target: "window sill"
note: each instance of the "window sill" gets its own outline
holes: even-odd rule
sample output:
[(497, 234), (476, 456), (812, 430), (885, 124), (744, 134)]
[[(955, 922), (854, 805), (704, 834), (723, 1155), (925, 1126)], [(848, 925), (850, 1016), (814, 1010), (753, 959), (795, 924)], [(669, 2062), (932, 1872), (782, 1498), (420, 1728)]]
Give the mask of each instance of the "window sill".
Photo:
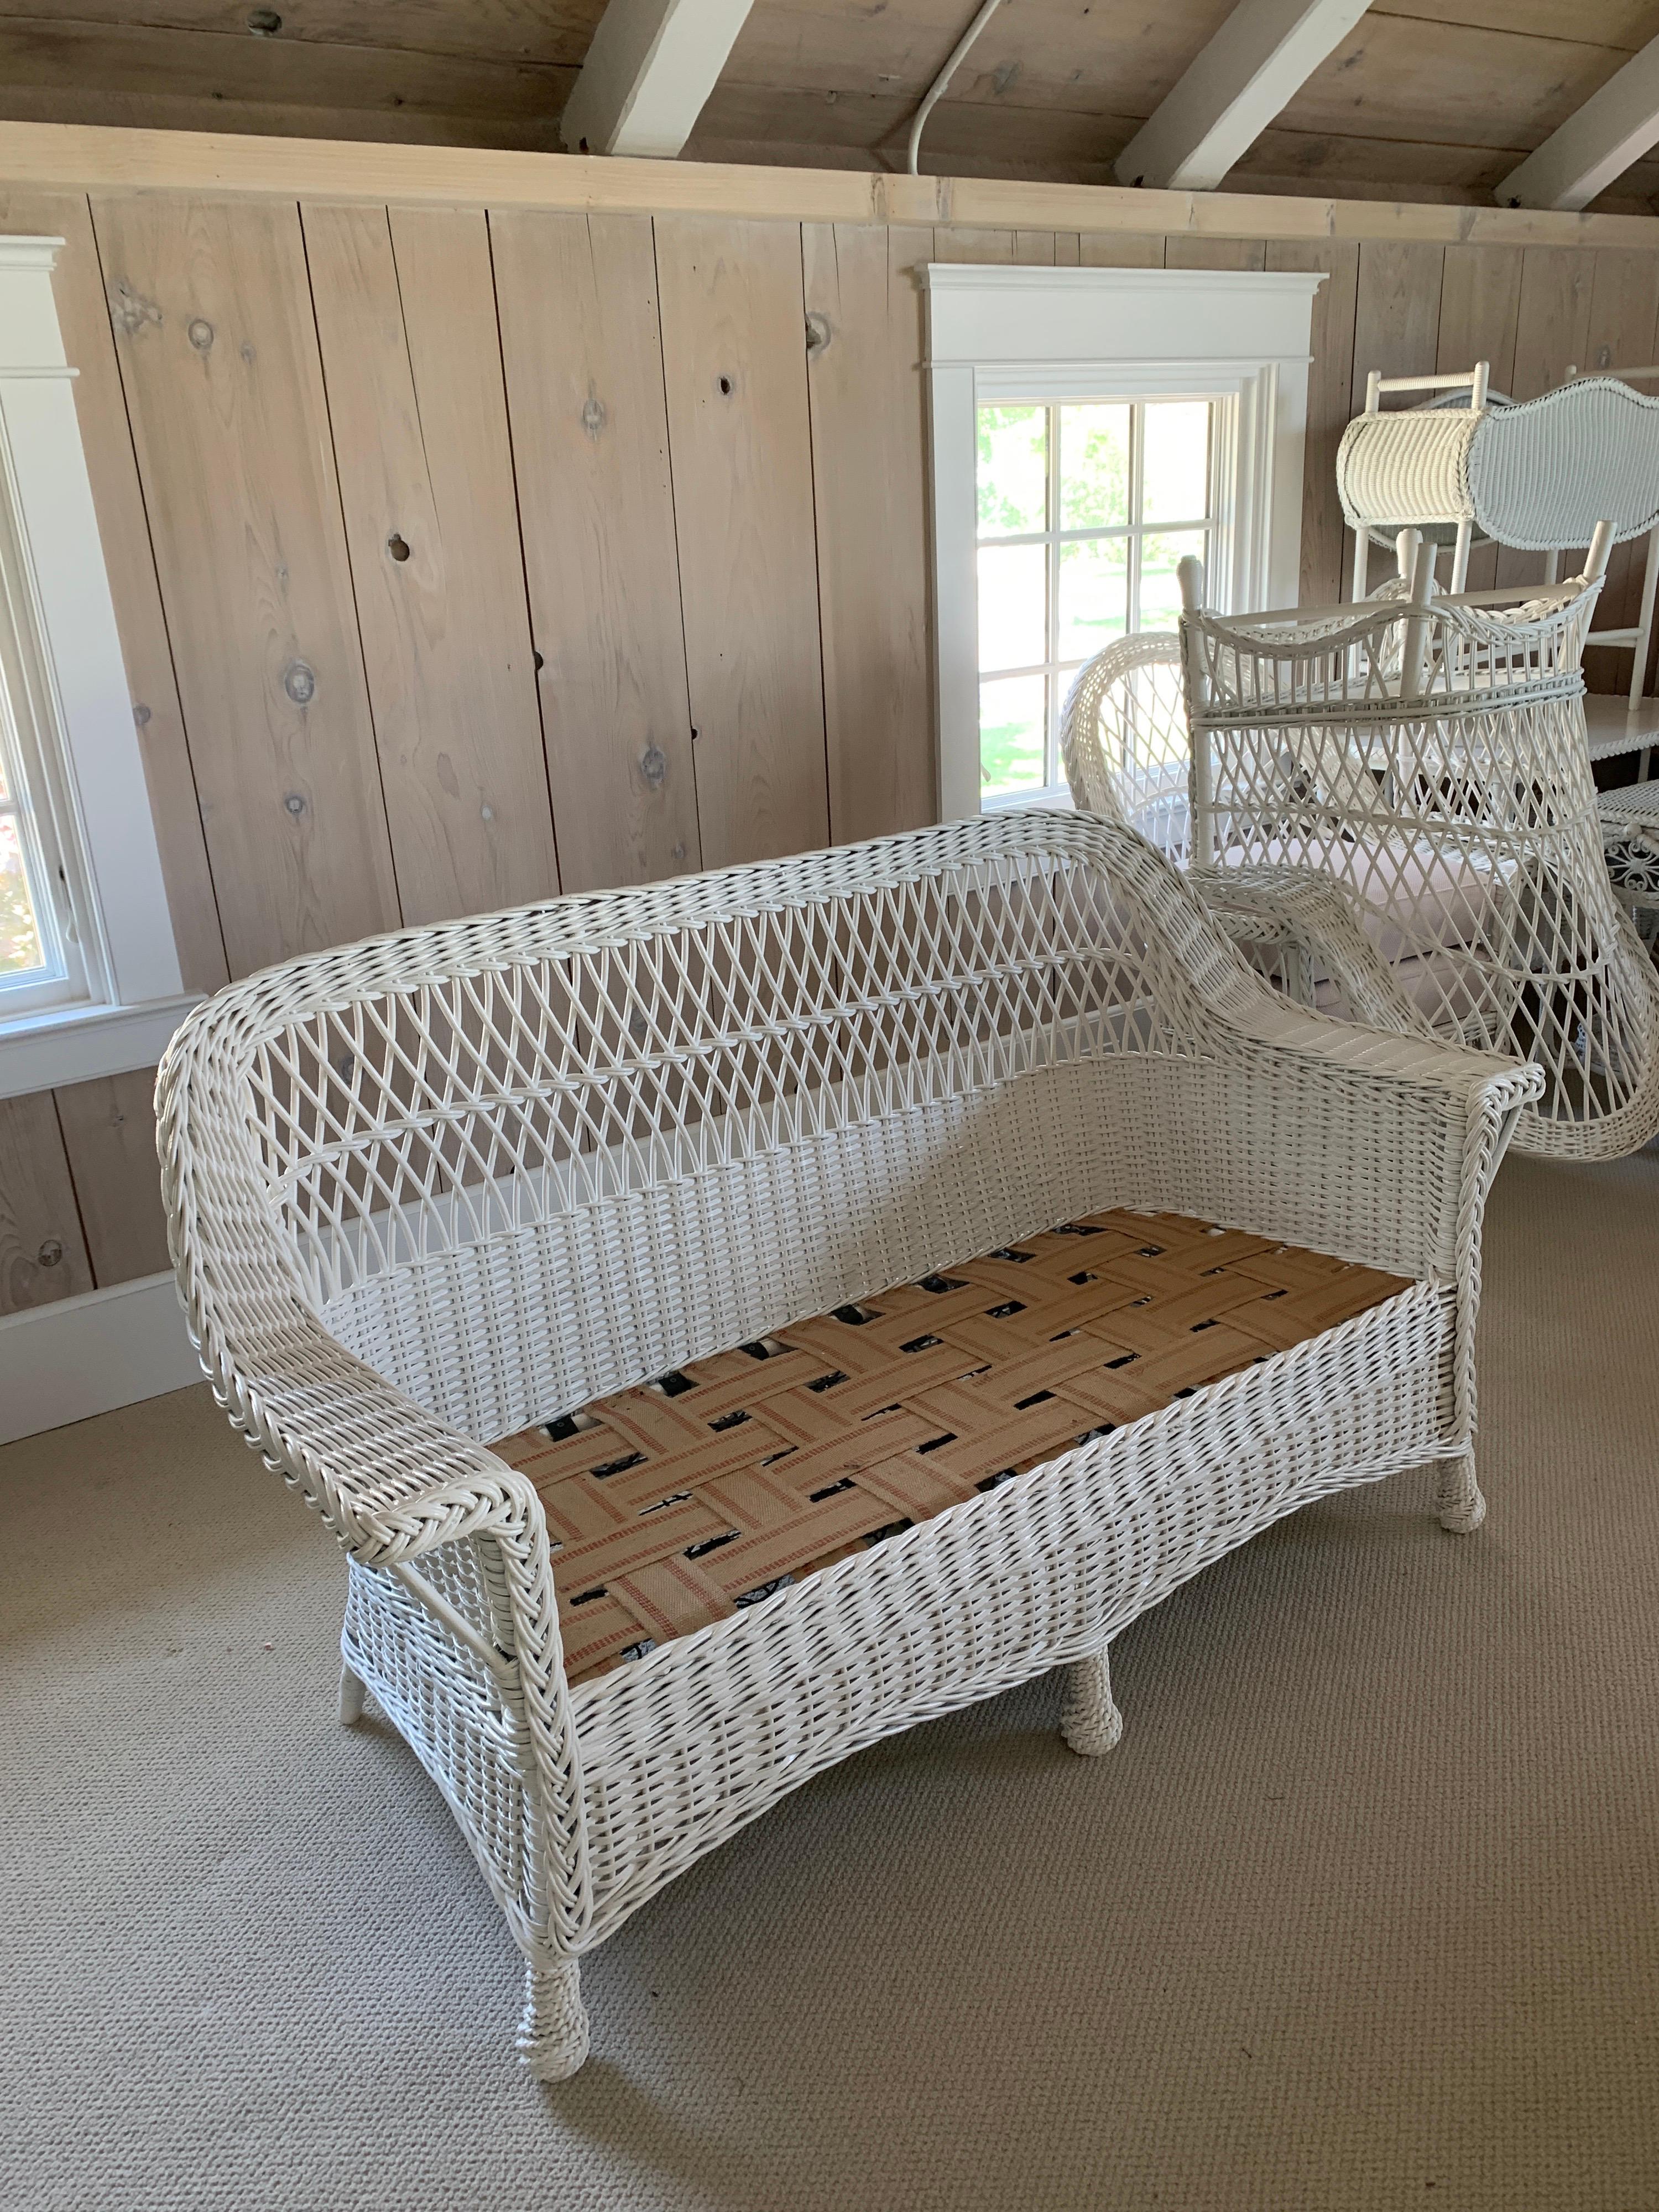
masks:
[(1032, 808), (1043, 808), (1074, 811), (1074, 804), (1069, 787), (1065, 782), (1042, 788), (987, 794), (981, 797), (981, 811), (986, 814)]
[(154, 1066), (177, 1028), (200, 998), (195, 994), (132, 1006), (74, 1006), (0, 1021), (0, 1099)]

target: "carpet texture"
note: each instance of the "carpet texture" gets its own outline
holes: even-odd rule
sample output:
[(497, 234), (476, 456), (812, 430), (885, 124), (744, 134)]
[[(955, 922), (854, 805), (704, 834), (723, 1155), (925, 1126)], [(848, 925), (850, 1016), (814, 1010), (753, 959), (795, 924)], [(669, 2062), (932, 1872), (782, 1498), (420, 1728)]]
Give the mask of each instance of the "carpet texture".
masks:
[(1060, 1744), (1052, 1679), (892, 1741), (819, 1778), (665, 1891), (586, 1966), (595, 2057), (572, 2083), (539, 2089), (512, 2057), (520, 1964), (439, 1796), (384, 1724), (345, 1733), (333, 1721), (343, 1565), (330, 1538), (232, 1437), (204, 1389), (182, 1393), (0, 1451), (0, 2202), (10, 2211), (533, 2212), (805, 2212), (1073, 2206), (1356, 2212), (1409, 2205), (1625, 2212), (1659, 2203), (1659, 1155), (1607, 1167), (1506, 1164), (1490, 1224), (1480, 1364), (1487, 1526), (1463, 1540), (1437, 1529), (1426, 1472), (1306, 1510), (1221, 1564), (1123, 1635), (1113, 1655), (1127, 1736), (1109, 1758), (1084, 1762)]

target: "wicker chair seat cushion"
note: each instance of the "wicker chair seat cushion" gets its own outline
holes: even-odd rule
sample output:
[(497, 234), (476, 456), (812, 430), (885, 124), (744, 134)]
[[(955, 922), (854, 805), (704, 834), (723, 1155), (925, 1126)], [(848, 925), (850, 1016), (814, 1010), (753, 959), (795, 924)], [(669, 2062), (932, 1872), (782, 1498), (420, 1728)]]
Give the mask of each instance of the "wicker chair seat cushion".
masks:
[(534, 1482), (546, 1509), (567, 1674), (579, 1682), (674, 1637), (684, 1636), (1073, 1448), (1373, 1307), (1407, 1286), (1400, 1279), (1261, 1237), (1176, 1216), (1116, 1212), (1094, 1215), (813, 1319), (507, 1438), (494, 1449)]

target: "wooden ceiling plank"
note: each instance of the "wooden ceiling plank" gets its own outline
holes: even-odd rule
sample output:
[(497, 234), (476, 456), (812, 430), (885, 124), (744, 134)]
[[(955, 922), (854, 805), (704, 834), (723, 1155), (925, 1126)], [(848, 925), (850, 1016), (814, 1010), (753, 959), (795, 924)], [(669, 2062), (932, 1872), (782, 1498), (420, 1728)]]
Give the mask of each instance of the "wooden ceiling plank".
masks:
[(562, 141), (571, 152), (668, 159), (680, 154), (749, 14), (751, 0), (610, 0), (560, 123)]
[(1583, 209), (1659, 142), (1659, 38), (1639, 51), (1495, 188), (1498, 204), (1574, 211)]
[(1364, 13), (1369, 0), (1240, 0), (1238, 4), (1116, 161), (1116, 174), (1123, 185), (1213, 190), (1318, 66), (1326, 60)]

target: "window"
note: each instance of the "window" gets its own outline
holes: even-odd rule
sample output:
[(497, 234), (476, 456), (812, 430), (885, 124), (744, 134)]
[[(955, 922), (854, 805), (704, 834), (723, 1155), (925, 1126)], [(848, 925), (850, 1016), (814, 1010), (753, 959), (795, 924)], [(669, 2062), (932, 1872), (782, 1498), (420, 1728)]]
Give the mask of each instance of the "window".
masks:
[(981, 404), (977, 410), (977, 602), (981, 803), (1028, 798), (1064, 784), (1058, 745), (1061, 708), (1076, 670), (1110, 640), (1142, 629), (1173, 629), (1180, 610), (1176, 562), (1191, 553), (1211, 567), (1212, 471), (1215, 403), (1203, 398)]
[(1060, 714), (1077, 669), (1112, 639), (1137, 629), (1175, 628), (1179, 605), (1176, 565), (1189, 551), (1204, 562), (1206, 599), (1225, 611), (1295, 602), (1299, 576), (1304, 443), (1313, 297), (1323, 277), (1304, 272), (977, 266), (931, 264), (927, 272), (940, 809), (945, 819), (1011, 804), (1070, 804), (1059, 756)]
[(18, 548), (3, 500), (0, 500), (0, 1022), (87, 998), (88, 981), (62, 836), (62, 798), (52, 790), (49, 750), (42, 747), (33, 702), (39, 695), (39, 671), (25, 663), (28, 634), (20, 622), (15, 583), (22, 570)]
[(0, 1097), (144, 1066), (155, 1059), (191, 1001), (183, 994), (143, 772), (76, 411), (72, 368), (64, 356), (51, 285), (58, 240), (0, 236)]

